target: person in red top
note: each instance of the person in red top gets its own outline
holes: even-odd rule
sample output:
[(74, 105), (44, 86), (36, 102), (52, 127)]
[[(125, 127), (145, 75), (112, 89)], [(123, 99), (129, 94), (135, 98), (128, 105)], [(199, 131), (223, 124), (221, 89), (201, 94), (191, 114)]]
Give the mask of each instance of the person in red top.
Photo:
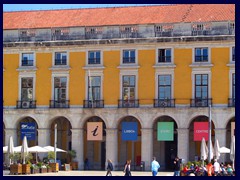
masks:
[(207, 168), (207, 170), (208, 176), (212, 176), (213, 168), (213, 167), (212, 163), (208, 163)]
[(188, 165), (184, 165), (186, 166), (183, 168), (183, 173), (188, 176), (189, 174), (189, 172)]

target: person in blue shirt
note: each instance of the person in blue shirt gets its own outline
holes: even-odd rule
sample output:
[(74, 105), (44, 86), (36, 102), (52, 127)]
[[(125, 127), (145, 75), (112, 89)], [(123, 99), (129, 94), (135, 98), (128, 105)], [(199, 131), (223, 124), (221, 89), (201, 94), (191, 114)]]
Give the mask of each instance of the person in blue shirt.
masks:
[(159, 163), (156, 161), (156, 157), (153, 157), (153, 159), (151, 163), (151, 166), (152, 176), (157, 176), (158, 170), (160, 167)]

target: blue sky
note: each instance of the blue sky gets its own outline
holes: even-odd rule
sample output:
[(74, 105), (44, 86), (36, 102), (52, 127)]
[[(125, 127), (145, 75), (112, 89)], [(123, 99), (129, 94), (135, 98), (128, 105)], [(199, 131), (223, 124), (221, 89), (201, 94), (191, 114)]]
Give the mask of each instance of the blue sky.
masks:
[(128, 6), (138, 6), (151, 5), (149, 4), (3, 4), (3, 11), (15, 11), (32, 10), (43, 10), (60, 9), (64, 9), (81, 8), (88, 8), (105, 7), (111, 7)]

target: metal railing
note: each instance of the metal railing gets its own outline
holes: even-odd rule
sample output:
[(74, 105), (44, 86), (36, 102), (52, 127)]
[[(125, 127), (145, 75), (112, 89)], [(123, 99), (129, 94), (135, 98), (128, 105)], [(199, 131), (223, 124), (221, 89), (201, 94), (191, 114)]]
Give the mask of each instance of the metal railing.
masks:
[(104, 108), (104, 100), (92, 100), (94, 101), (90, 100), (84, 100), (83, 103), (83, 108)]
[(155, 109), (157, 107), (165, 108), (170, 107), (175, 107), (175, 99), (154, 99), (154, 105)]
[(33, 64), (34, 60), (22, 60), (22, 66), (33, 66)]
[(70, 101), (68, 100), (50, 100), (50, 108), (69, 108), (70, 106)]
[(208, 62), (208, 56), (195, 56), (195, 62)]
[(131, 100), (118, 100), (118, 108), (138, 108), (139, 106), (139, 100), (137, 99), (133, 99)]
[(67, 60), (65, 59), (55, 59), (55, 65), (67, 65)]
[(31, 109), (36, 108), (36, 100), (20, 100), (22, 101), (17, 101), (16, 108), (19, 109)]
[(131, 63), (135, 63), (135, 57), (123, 57), (123, 63), (126, 64)]
[(204, 99), (199, 98), (195, 99), (190, 99), (190, 107), (209, 107), (207, 106), (212, 105), (212, 99), (211, 98), (207, 99)]
[(159, 56), (158, 58), (158, 62), (161, 63), (166, 63), (171, 62), (171, 56)]

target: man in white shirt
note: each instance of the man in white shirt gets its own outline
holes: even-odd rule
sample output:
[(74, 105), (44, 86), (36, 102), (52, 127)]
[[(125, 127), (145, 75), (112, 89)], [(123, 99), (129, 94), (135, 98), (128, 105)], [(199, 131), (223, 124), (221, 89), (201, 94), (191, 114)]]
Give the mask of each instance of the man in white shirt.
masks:
[(156, 157), (153, 157), (153, 160), (151, 164), (152, 175), (155, 176), (157, 175), (158, 171), (158, 170), (160, 167), (159, 163), (156, 161)]
[(214, 175), (217, 176), (220, 171), (220, 165), (217, 161), (217, 159), (215, 159), (214, 162), (213, 167), (214, 165)]

